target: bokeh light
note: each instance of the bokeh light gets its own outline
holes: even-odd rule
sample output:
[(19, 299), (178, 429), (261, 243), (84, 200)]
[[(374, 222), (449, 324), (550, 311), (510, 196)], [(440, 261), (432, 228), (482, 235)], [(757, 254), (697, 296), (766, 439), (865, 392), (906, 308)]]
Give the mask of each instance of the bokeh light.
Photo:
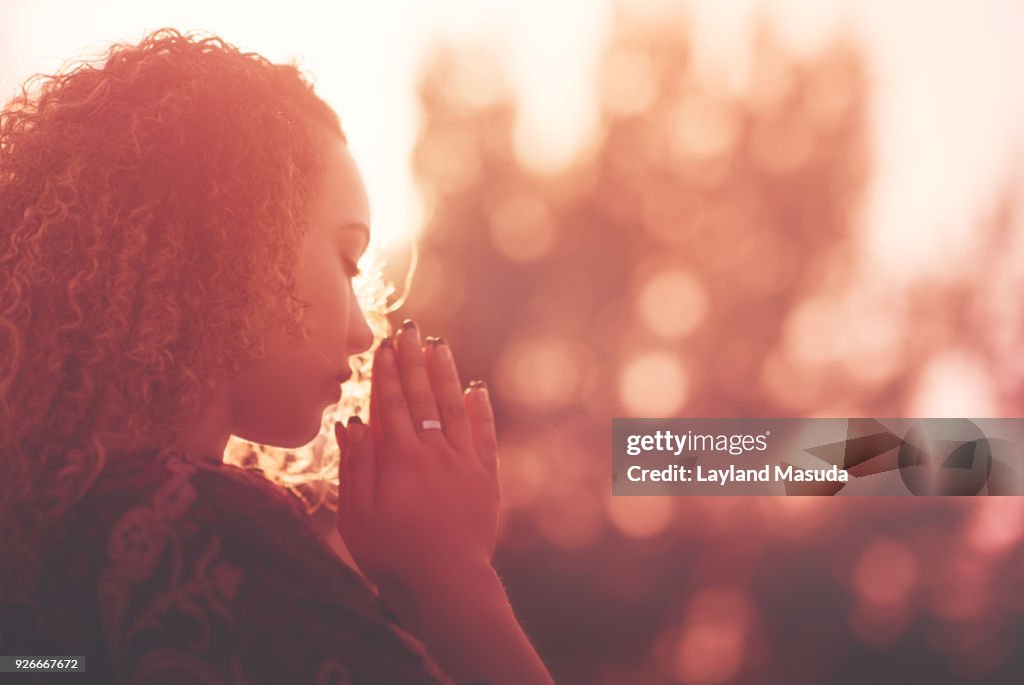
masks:
[(697, 593), (687, 608), (676, 663), (679, 677), (685, 682), (703, 685), (714, 685), (733, 682), (742, 665), (753, 618), (753, 611), (747, 594), (739, 589), (724, 587), (702, 589)]
[(639, 417), (669, 417), (678, 413), (687, 399), (688, 391), (688, 372), (682, 360), (678, 357), (667, 352), (653, 351), (633, 358), (624, 368), (619, 384), (619, 394), (627, 415)]
[(695, 277), (683, 269), (667, 269), (650, 276), (642, 288), (638, 303), (641, 319), (652, 331), (669, 340), (679, 340), (694, 331), (704, 318), (708, 305), (706, 292)]
[(110, 12), (49, 2), (0, 6), (0, 85), (9, 90), (23, 76), (99, 40), (138, 37), (146, 24), (212, 29), (278, 60), (298, 55), (341, 116), (373, 201), (373, 247), (388, 253), (388, 278), (400, 284), (413, 262), (412, 288), (394, 318), (415, 318), (427, 334), (443, 335), (454, 348), (463, 382), (482, 377), (490, 386), (501, 444), (504, 514), (497, 562), (517, 613), (560, 683), (832, 683), (852, 685), (912, 672), (915, 683), (1018, 682), (1024, 659), (1012, 642), (1024, 619), (1024, 513), (1015, 498), (690, 498), (610, 496), (610, 418), (629, 416), (1018, 416), (1024, 399), (1024, 241), (1019, 164), (1024, 92), (1018, 85), (1020, 8), (984, 3), (905, 7), (890, 3), (639, 2), (483, 3), (460, 0), (327, 9), (300, 1), (271, 9), (185, 1), (165, 6), (113, 2)]

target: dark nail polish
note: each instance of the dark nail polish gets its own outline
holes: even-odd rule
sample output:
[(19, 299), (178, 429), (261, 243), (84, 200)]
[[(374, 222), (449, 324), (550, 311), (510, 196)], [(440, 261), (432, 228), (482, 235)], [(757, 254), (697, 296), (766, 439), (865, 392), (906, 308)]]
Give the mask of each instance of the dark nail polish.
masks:
[(436, 345), (446, 345), (446, 342), (443, 337), (439, 336), (436, 339)]
[(356, 414), (350, 417), (348, 424), (349, 438), (353, 444), (358, 444), (363, 441), (367, 434), (367, 430), (362, 421)]
[(383, 338), (380, 344), (381, 347), (384, 347), (394, 349), (394, 345), (391, 336), (386, 336), (388, 337)]
[(402, 324), (402, 329), (410, 332), (416, 330), (416, 325), (414, 321), (410, 319), (405, 319)]
[(435, 336), (428, 336), (424, 341), (424, 345), (428, 346), (432, 346), (436, 343), (437, 339)]

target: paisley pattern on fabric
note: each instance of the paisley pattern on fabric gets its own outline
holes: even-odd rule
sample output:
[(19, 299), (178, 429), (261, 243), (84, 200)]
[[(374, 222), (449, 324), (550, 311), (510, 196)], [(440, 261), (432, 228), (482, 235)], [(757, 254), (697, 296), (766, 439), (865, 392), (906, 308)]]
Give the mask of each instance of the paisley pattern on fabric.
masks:
[(318, 534), (298, 498), (255, 473), (223, 463), (194, 461), (166, 451), (114, 460), (49, 542), (45, 576), (30, 603), (0, 607), (0, 653), (84, 654), (90, 682), (160, 684), (311, 683), (341, 685), (371, 683), (454, 684), (429, 655), (420, 640), (401, 626), (361, 577), (345, 564)]

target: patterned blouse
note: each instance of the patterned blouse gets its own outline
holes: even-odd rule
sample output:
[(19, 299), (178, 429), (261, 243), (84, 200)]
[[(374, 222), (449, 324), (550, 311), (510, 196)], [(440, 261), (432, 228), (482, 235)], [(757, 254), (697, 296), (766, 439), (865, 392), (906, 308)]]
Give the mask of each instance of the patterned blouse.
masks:
[(33, 600), (0, 607), (0, 655), (82, 656), (86, 673), (13, 676), (20, 683), (46, 677), (62, 682), (202, 685), (246, 683), (405, 684), (453, 684), (426, 652), (421, 642), (397, 623), (397, 619), (357, 573), (344, 563), (318, 534), (298, 498), (255, 473), (225, 463), (188, 461), (169, 452), (151, 452), (113, 461), (47, 544), (44, 568)]

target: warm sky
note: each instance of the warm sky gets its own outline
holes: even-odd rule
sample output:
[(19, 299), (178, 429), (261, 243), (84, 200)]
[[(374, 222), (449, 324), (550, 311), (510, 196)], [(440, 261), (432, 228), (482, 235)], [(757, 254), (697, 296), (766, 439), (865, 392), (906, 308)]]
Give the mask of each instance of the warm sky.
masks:
[[(297, 56), (316, 77), (319, 92), (338, 110), (370, 190), (376, 245), (399, 249), (417, 230), (422, 217), (408, 161), (419, 120), (412, 88), (422, 53), (436, 36), (477, 40), (497, 48), (508, 63), (525, 110), (519, 138), (547, 154), (530, 162), (550, 166), (561, 164), (586, 140), (593, 115), (592, 73), (611, 14), (609, 0), (381, 0), (374, 2), (315, 3), (304, 0), (270, 4), (181, 0), (157, 5), (125, 0), (85, 3), (49, 0), (0, 3), (0, 93), (5, 97), (30, 72), (55, 68), (65, 59), (115, 39), (137, 40), (144, 30), (166, 25), (215, 31), (230, 41), (278, 60)], [(866, 246), (873, 261), (907, 274), (907, 265), (931, 266), (958, 252), (970, 238), (971, 220), (988, 207), (1024, 145), (1024, 92), (1017, 74), (1024, 61), (1024, 42), (1018, 39), (1024, 20), (1024, 3), (1005, 0), (944, 2), (865, 0), (778, 0), (760, 5), (800, 50), (812, 50), (840, 27), (859, 36), (867, 48), (876, 93), (873, 113), (875, 173), (864, 214)], [(696, 24), (698, 59), (730, 81), (741, 81), (744, 68), (743, 41), (758, 4), (750, 0), (711, 0), (689, 5)], [(643, 0), (638, 5), (655, 12), (679, 3)]]

